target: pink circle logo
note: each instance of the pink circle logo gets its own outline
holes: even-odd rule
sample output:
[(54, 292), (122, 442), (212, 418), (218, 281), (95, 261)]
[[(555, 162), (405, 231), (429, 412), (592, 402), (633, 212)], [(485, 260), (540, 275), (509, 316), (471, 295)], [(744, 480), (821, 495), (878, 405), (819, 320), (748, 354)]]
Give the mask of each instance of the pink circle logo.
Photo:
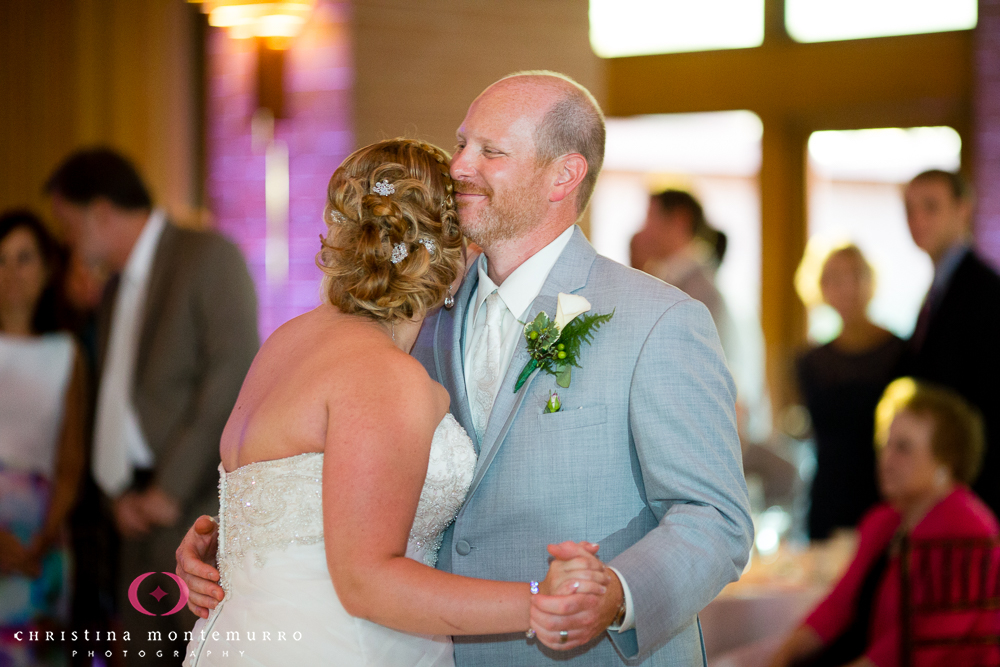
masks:
[[(141, 582), (149, 576), (156, 573), (152, 572), (147, 572), (136, 577), (130, 585), (128, 593), (129, 601), (136, 610), (146, 615), (155, 616), (157, 615), (145, 609), (140, 602), (138, 598), (138, 590)], [(180, 594), (179, 600), (175, 606), (170, 611), (159, 615), (164, 616), (172, 615), (180, 611), (187, 603), (189, 596), (189, 590), (185, 582), (174, 573), (166, 572), (162, 572), (177, 583)], [(158, 585), (156, 589), (150, 593), (158, 602), (167, 595)]]

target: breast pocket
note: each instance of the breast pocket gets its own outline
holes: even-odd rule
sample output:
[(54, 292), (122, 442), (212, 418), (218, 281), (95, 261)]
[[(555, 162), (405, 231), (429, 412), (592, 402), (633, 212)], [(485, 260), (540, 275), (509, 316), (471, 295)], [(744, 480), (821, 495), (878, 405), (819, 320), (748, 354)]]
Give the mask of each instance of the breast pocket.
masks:
[(560, 412), (538, 415), (537, 419), (539, 431), (561, 431), (591, 427), (605, 423), (607, 419), (607, 413), (606, 406), (601, 405), (560, 411)]

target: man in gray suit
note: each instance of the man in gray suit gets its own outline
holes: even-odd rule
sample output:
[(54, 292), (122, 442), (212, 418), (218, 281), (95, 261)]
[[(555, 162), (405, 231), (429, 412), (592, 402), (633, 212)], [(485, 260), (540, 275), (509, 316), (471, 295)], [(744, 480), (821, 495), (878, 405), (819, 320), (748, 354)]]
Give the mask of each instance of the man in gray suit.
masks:
[[(753, 534), (735, 421), (735, 391), (710, 314), (703, 305), (662, 282), (597, 255), (575, 223), (588, 203), (604, 156), (604, 116), (588, 91), (560, 74), (521, 73), (497, 82), (474, 101), (460, 129), (451, 168), (463, 231), (485, 250), (454, 298), (454, 307), (428, 315), (412, 353), (451, 394), (451, 410), (473, 439), (480, 458), (464, 507), (446, 534), (437, 566), (465, 576), (514, 581), (536, 579), (548, 568), (546, 545), (568, 541), (594, 541), (615, 576), (605, 596), (534, 597), (532, 617), (555, 629), (530, 639), (522, 635), (455, 637), (457, 665), (541, 665), (567, 661), (579, 665), (704, 665), (705, 657), (696, 613), (745, 567)], [(529, 359), (522, 325), (543, 311), (554, 317), (560, 292), (587, 298), (594, 313), (615, 313), (582, 351), (569, 388), (558, 388), (553, 376), (535, 371), (516, 392), (517, 379)], [(193, 527), (178, 551), (178, 571), (195, 591), (222, 592), (191, 572), (212, 550), (211, 524)], [(562, 411), (547, 414), (544, 407), (555, 389), (561, 398)], [(576, 554), (568, 544), (554, 550), (563, 559)]]
[[(184, 652), (183, 632), (192, 625), (186, 615), (149, 616), (133, 608), (129, 586), (143, 573), (172, 572), (174, 550), (186, 526), (199, 515), (216, 512), (220, 435), (259, 345), (254, 287), (240, 250), (217, 234), (179, 228), (169, 223), (163, 211), (153, 207), (148, 191), (134, 167), (123, 157), (105, 148), (74, 153), (55, 170), (47, 185), (55, 214), (64, 223), (71, 241), (88, 261), (104, 265), (112, 275), (98, 314), (98, 383), (91, 469), (119, 533), (117, 607), (124, 629), (130, 632), (126, 662), (145, 665), (138, 651), (170, 657), (175, 649)], [(150, 614), (165, 614), (178, 604), (178, 586), (161, 574), (145, 579), (132, 595)], [(162, 634), (163, 641), (147, 641), (149, 632)], [(179, 641), (169, 642), (170, 631), (180, 632)]]
[[(734, 416), (735, 393), (708, 310), (678, 290), (597, 255), (575, 224), (587, 204), (603, 160), (604, 132), (601, 110), (585, 88), (552, 73), (527, 73), (500, 80), (474, 101), (458, 133), (458, 146), (451, 165), (463, 229), (485, 252), (455, 298), (455, 307), (427, 318), (413, 353), (452, 395), (452, 409), (479, 448), (479, 462), (471, 490), (442, 547), (439, 566), (458, 574), (506, 580), (524, 580), (547, 567), (546, 544), (582, 539), (600, 544), (600, 553), (616, 575), (606, 597), (594, 608), (581, 596), (576, 607), (559, 600), (539, 601), (534, 607), (565, 615), (566, 644), (582, 644), (561, 655), (522, 637), (455, 638), (458, 664), (527, 665), (566, 660), (583, 665), (611, 665), (634, 661), (652, 665), (691, 665), (705, 662), (696, 615), (726, 584), (740, 576), (753, 535)], [(584, 296), (595, 313), (615, 313), (582, 353), (568, 389), (558, 388), (554, 377), (536, 371), (516, 393), (516, 379), (529, 358), (520, 322), (531, 322), (540, 311), (555, 315), (558, 293)], [(489, 342), (499, 341), (500, 381), (489, 383)], [(543, 412), (550, 394), (557, 389), (563, 409), (555, 414)], [(538, 637), (558, 649), (562, 637)]]

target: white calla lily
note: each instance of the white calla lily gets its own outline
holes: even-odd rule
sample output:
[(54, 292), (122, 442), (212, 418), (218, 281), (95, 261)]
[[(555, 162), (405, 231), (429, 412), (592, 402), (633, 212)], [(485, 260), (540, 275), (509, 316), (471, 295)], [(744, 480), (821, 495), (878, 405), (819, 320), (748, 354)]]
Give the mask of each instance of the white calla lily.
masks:
[(592, 307), (589, 301), (582, 296), (563, 293), (558, 293), (557, 310), (554, 322), (561, 332), (565, 326), (567, 324), (580, 315), (589, 311)]

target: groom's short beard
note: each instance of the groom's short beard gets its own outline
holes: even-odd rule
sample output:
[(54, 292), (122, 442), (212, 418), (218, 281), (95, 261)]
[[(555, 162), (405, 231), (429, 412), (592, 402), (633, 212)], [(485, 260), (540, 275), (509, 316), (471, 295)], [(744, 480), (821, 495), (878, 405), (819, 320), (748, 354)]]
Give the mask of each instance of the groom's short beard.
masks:
[(487, 194), (487, 205), (482, 208), (475, 223), (467, 225), (463, 219), (462, 205), (458, 208), (460, 222), (463, 222), (463, 231), (468, 238), (485, 249), (529, 235), (542, 219), (546, 202), (539, 194), (527, 186), (497, 194), (493, 192)]

